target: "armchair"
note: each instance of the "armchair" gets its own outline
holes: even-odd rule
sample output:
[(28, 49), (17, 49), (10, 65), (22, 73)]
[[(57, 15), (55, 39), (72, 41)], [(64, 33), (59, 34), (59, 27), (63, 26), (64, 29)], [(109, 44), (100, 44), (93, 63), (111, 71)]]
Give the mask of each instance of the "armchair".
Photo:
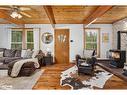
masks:
[(95, 57), (89, 58), (85, 59), (87, 60), (82, 59), (80, 55), (76, 55), (76, 62), (78, 69), (78, 73), (82, 73), (92, 75), (94, 74), (95, 65), (96, 61), (96, 58)]

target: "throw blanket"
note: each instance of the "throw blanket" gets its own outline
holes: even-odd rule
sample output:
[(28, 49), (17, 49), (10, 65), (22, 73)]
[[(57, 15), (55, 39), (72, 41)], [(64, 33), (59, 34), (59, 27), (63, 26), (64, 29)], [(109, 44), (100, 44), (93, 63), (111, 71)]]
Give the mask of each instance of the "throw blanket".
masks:
[(20, 71), (22, 66), (23, 66), (24, 63), (30, 62), (34, 62), (35, 68), (39, 68), (40, 64), (39, 66), (38, 59), (36, 58), (32, 58), (30, 59), (23, 59), (16, 62), (13, 66), (11, 74), (12, 77), (17, 77)]

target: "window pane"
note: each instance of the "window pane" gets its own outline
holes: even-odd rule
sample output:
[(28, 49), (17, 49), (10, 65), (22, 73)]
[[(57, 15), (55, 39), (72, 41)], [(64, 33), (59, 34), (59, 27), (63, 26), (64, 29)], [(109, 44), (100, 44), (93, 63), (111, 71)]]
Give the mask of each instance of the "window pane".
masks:
[(86, 32), (86, 42), (97, 42), (97, 33), (95, 32)]
[(27, 31), (27, 42), (33, 42), (33, 31)]
[(12, 37), (12, 42), (22, 42), (22, 31), (12, 31), (12, 36), (11, 39)]
[(97, 50), (97, 43), (86, 43), (86, 49), (89, 50)]
[(14, 49), (22, 49), (22, 44), (11, 44), (11, 48)]
[(22, 31), (20, 30), (18, 31), (17, 29), (16, 31), (12, 31), (11, 34), (11, 48), (14, 49), (22, 49)]
[(32, 43), (27, 43), (27, 49), (34, 49), (34, 44)]
[(27, 31), (27, 49), (33, 49), (34, 48), (33, 39), (33, 31)]

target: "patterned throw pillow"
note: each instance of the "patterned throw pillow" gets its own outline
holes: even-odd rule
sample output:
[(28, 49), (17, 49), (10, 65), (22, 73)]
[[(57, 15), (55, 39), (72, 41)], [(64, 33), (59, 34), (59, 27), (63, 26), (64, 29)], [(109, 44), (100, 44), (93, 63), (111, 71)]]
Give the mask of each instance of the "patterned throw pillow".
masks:
[(6, 49), (4, 52), (4, 57), (15, 57), (15, 54), (16, 50), (10, 49)]
[(21, 57), (25, 58), (24, 57), (24, 56), (27, 50), (25, 49), (24, 48), (21, 52)]
[(23, 58), (32, 58), (33, 52), (34, 51), (31, 51), (27, 50), (24, 55)]
[(16, 50), (15, 57), (21, 57), (21, 50)]

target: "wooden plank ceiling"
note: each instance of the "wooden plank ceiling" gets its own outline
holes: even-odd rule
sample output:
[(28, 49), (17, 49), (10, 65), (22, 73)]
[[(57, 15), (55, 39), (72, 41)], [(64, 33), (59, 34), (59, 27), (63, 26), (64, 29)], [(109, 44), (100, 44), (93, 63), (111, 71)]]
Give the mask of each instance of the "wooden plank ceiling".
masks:
[[(5, 20), (0, 21), (0, 24), (6, 23), (27, 24), (50, 24), (48, 23), (57, 24), (80, 24), (85, 23), (86, 19), (87, 21), (89, 17), (94, 13), (96, 13), (97, 9), (101, 6), (47, 6), (38, 6), (33, 5), (29, 6), (25, 6), (23, 7), (28, 7), (32, 9), (30, 10), (28, 10), (22, 11), (30, 15), (31, 17), (22, 16), (24, 17), (20, 19), (14, 19), (9, 16), (10, 15), (12, 11), (8, 10), (0, 10), (0, 18), (7, 19)], [(114, 7), (110, 8), (104, 12), (104, 13), (97, 17), (97, 20), (93, 23), (99, 23), (99, 24), (103, 23), (110, 24), (115, 22), (126, 17), (127, 17), (127, 6), (112, 6)], [(4, 7), (8, 7), (6, 6), (1, 6)]]

